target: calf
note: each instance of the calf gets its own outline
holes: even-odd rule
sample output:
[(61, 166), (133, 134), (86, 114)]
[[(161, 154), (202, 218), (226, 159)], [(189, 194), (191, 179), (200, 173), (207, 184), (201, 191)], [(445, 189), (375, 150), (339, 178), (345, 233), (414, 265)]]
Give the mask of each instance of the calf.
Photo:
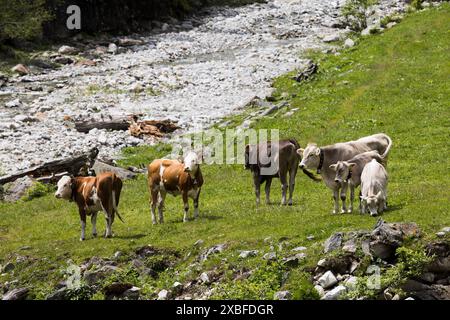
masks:
[[(379, 163), (383, 164), (384, 160), (378, 152), (374, 150), (372, 151), (368, 151), (360, 154), (347, 161), (339, 161), (335, 164), (331, 165), (330, 168), (335, 171), (335, 182), (340, 184), (347, 183), (350, 188), (350, 205), (348, 211), (351, 212), (353, 211), (354, 194), (355, 189), (360, 185), (361, 181), (361, 174), (365, 165), (374, 159)], [(360, 212), (362, 210), (360, 200)]]
[(63, 199), (76, 202), (79, 212), (81, 223), (81, 232), (80, 241), (85, 240), (86, 216), (91, 216), (92, 230), (92, 236), (97, 237), (96, 223), (97, 213), (102, 210), (106, 219), (106, 224), (105, 237), (112, 237), (112, 225), (114, 221), (115, 213), (123, 221), (117, 209), (119, 202), (122, 187), (122, 183), (121, 179), (111, 172), (107, 172), (94, 177), (76, 177), (64, 176), (58, 181), (55, 197), (59, 199)]
[(335, 181), (335, 171), (330, 166), (338, 161), (348, 160), (361, 153), (372, 150), (376, 150), (386, 159), (392, 145), (392, 140), (387, 135), (380, 133), (353, 141), (320, 147), (315, 144), (310, 144), (304, 149), (298, 149), (297, 153), (303, 156), (300, 165), (301, 169), (315, 169), (322, 177), (326, 185), (333, 191), (334, 207), (333, 213), (339, 212), (339, 192), (342, 203), (342, 209), (341, 213), (347, 212), (346, 205), (346, 195), (348, 183)]
[(198, 219), (199, 211), (199, 199), (201, 188), (203, 184), (203, 178), (199, 164), (199, 156), (194, 152), (189, 152), (182, 162), (176, 160), (158, 159), (153, 161), (148, 167), (148, 186), (150, 194), (150, 201), (152, 220), (153, 224), (157, 223), (155, 215), (156, 206), (158, 206), (159, 216), (159, 223), (163, 223), (163, 210), (165, 198), (167, 193), (176, 196), (181, 194), (184, 205), (184, 213), (183, 222), (186, 222), (189, 208), (188, 198), (192, 198), (194, 203), (194, 217)]
[[(267, 142), (269, 143), (261, 143), (257, 145), (247, 145), (245, 151), (245, 169), (252, 171), (257, 206), (260, 202), (260, 187), (265, 181), (265, 187), (266, 203), (270, 204), (270, 189), (273, 178), (279, 178), (282, 186), (282, 205), (293, 205), (292, 197), (295, 185), (295, 179), (298, 169), (300, 158), (296, 151), (300, 147), (298, 143), (294, 138), (287, 140), (281, 140), (277, 143)], [(287, 190), (289, 187), (289, 199), (286, 203)], [(268, 161), (261, 161), (261, 157), (265, 155)], [(275, 168), (268, 168), (272, 165), (275, 165)], [(289, 182), (287, 176), (289, 172)]]
[(384, 167), (374, 159), (364, 166), (361, 176), (361, 191), (362, 213), (366, 213), (368, 207), (371, 216), (375, 216), (382, 213), (383, 211), (387, 209), (387, 188), (388, 176)]

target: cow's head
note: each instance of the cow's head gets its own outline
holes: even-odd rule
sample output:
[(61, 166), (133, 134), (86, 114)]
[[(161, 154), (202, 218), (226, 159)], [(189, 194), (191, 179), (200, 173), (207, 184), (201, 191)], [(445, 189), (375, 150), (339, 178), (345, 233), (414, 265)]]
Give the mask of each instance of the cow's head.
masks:
[(380, 203), (382, 200), (382, 193), (380, 190), (377, 195), (367, 196), (368, 197), (361, 196), (361, 200), (363, 204), (367, 207), (371, 216), (377, 216), (378, 214), (378, 210), (380, 207)]
[(302, 160), (299, 165), (300, 168), (305, 169), (316, 169), (319, 167), (320, 161), (320, 154), (321, 152), (319, 147), (315, 144), (308, 144), (306, 148), (305, 149), (301, 148), (297, 150), (297, 154), (301, 155)]
[(58, 181), (57, 186), (57, 190), (55, 193), (55, 197), (59, 199), (61, 199), (70, 200), (72, 196), (72, 178), (69, 176), (64, 176)]
[(189, 151), (183, 160), (184, 167), (184, 171), (190, 174), (191, 175), (195, 175), (197, 172), (200, 164), (200, 160), (201, 158), (196, 152), (192, 151)]
[(330, 169), (334, 170), (336, 173), (335, 178), (335, 182), (338, 183), (347, 182), (348, 179), (351, 171), (356, 164), (354, 163), (350, 163), (346, 161), (338, 161), (336, 164), (330, 165)]

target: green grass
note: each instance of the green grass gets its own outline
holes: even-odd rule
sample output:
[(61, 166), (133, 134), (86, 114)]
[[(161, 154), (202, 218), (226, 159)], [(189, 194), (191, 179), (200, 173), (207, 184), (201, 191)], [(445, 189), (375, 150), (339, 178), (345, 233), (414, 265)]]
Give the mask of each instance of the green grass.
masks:
[[(450, 6), (444, 3), (440, 9), (431, 9), (413, 14), (385, 33), (362, 39), (358, 46), (345, 51), (340, 55), (313, 55), (320, 65), (320, 72), (313, 80), (300, 85), (291, 79), (292, 73), (275, 80), (276, 98), (288, 92), (291, 108), (300, 108), (291, 118), (284, 118), (282, 114), (257, 122), (254, 128), (277, 128), (283, 137), (296, 137), (301, 145), (314, 141), (320, 145), (349, 140), (380, 132), (388, 133), (395, 143), (388, 162), (390, 210), (382, 216), (387, 221), (415, 221), (429, 237), (443, 227), (450, 225), (449, 200), (450, 181), (449, 177), (450, 161), (448, 154), (450, 115), (450, 90), (448, 84), (450, 72)], [(14, 252), (39, 259), (14, 276), (22, 282), (30, 282), (45, 291), (60, 277), (58, 269), (69, 258), (77, 262), (94, 255), (108, 257), (118, 250), (127, 251), (146, 244), (189, 252), (196, 240), (203, 239), (206, 246), (227, 242), (230, 246), (218, 257), (226, 257), (231, 265), (248, 264), (249, 268), (261, 265), (261, 255), (270, 248), (263, 240), (269, 236), (277, 243), (280, 238), (288, 237), (290, 246), (303, 245), (308, 247), (308, 259), (305, 266), (314, 264), (321, 250), (321, 242), (336, 231), (373, 228), (376, 219), (357, 214), (331, 215), (332, 206), (331, 193), (323, 184), (316, 184), (300, 173), (297, 178), (293, 207), (280, 207), (280, 186), (278, 181), (272, 187), (272, 205), (256, 207), (250, 173), (243, 170), (242, 165), (210, 165), (202, 168), (205, 179), (200, 205), (202, 219), (182, 224), (182, 202), (180, 198), (167, 197), (164, 225), (152, 226), (151, 221), (145, 176), (125, 183), (120, 208), (126, 223), (115, 222), (113, 229), (116, 235), (113, 239), (88, 239), (82, 243), (78, 241), (80, 228), (77, 210), (74, 204), (54, 199), (51, 195), (15, 204), (0, 204), (0, 263), (8, 260)], [(267, 280), (259, 275), (250, 286), (227, 288), (240, 297), (269, 297), (273, 290), (272, 285), (279, 275), (275, 274)], [(123, 165), (145, 164), (171, 150), (164, 146), (147, 148), (127, 149), (124, 153)], [(301, 287), (295, 295), (299, 298), (308, 298), (308, 282), (302, 267), (291, 272), (283, 287), (292, 288)], [(260, 256), (245, 262), (237, 262), (238, 249), (260, 249)], [(172, 270), (156, 282), (153, 286), (164, 286), (180, 278), (186, 279), (194, 275), (173, 276)], [(220, 264), (220, 260), (208, 260), (205, 269)], [(260, 292), (258, 288), (268, 283), (272, 291)], [(104, 229), (104, 219), (99, 219), (99, 231)], [(314, 241), (305, 240), (308, 235), (315, 235)], [(19, 250), (24, 246), (31, 246), (26, 250)]]

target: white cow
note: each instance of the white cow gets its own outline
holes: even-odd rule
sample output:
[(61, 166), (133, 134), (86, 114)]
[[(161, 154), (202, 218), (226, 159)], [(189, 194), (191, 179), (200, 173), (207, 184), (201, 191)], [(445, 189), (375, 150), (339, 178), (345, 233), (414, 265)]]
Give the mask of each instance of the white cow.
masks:
[(362, 213), (366, 213), (368, 208), (371, 216), (375, 216), (382, 213), (383, 211), (387, 209), (387, 189), (388, 177), (387, 172), (383, 166), (374, 159), (365, 166), (361, 175), (361, 193)]

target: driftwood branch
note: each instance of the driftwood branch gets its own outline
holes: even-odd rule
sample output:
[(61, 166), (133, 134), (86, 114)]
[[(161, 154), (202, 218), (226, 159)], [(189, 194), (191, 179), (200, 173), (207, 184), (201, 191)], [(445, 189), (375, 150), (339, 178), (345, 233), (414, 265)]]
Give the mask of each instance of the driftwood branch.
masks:
[(79, 175), (87, 175), (88, 171), (93, 165), (98, 155), (99, 151), (97, 148), (93, 148), (87, 153), (72, 157), (63, 159), (54, 160), (32, 168), (7, 176), (0, 177), (0, 186), (26, 176), (30, 176), (34, 178), (41, 178), (42, 181), (53, 181), (63, 173), (76, 176)]
[(123, 120), (100, 121), (77, 122), (75, 122), (75, 126), (76, 130), (83, 133), (87, 133), (91, 130), (95, 128), (98, 129), (102, 129), (113, 130), (124, 131), (128, 130), (130, 124), (129, 120), (125, 119), (121, 119)]

